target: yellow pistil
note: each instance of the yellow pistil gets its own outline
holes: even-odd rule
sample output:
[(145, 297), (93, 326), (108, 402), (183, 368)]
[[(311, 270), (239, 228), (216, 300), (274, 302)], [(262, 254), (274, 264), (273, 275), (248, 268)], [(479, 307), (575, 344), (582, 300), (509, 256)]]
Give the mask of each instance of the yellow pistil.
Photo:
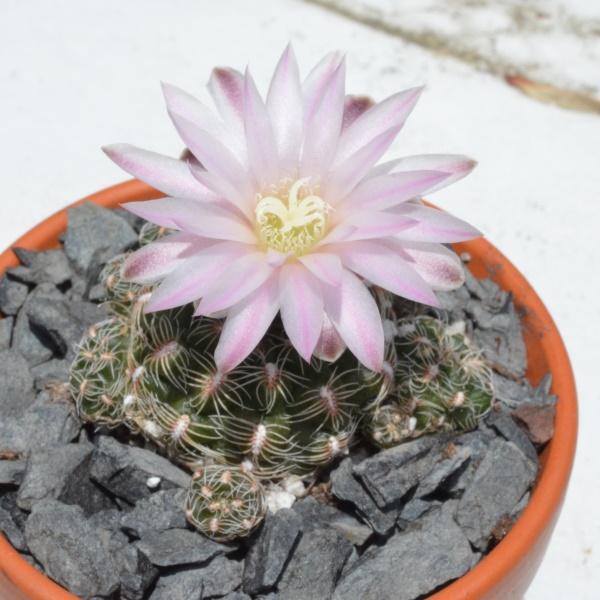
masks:
[(255, 211), (256, 215), (256, 226), (257, 234), (265, 250), (269, 248), (285, 253), (293, 253), (296, 257), (304, 254), (325, 236), (327, 229), (328, 215), (331, 207), (308, 186), (310, 178), (303, 178), (296, 181), (290, 186), (279, 187), (275, 195), (264, 196), (258, 193)]

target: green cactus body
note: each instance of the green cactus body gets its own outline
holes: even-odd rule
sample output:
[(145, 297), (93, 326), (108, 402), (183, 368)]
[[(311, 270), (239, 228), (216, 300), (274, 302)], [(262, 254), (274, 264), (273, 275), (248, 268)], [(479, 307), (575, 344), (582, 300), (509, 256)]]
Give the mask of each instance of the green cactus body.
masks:
[(266, 511), (266, 501), (264, 489), (256, 478), (239, 468), (210, 465), (199, 470), (194, 474), (188, 493), (184, 509), (186, 517), (198, 530), (214, 540), (224, 542), (247, 535), (259, 525)]
[[(154, 288), (125, 281), (120, 274), (125, 254), (112, 259), (102, 273), (110, 318), (92, 327), (84, 337), (71, 370), (71, 390), (83, 419), (113, 427), (123, 424), (153, 440), (174, 459), (206, 474), (209, 465), (223, 465), (233, 474), (237, 468), (259, 479), (273, 479), (293, 475), (306, 477), (346, 452), (358, 428), (379, 447), (389, 447), (423, 434), (471, 428), (489, 408), (492, 398), (490, 369), (461, 334), (450, 335), (444, 322), (421, 315), (398, 320), (397, 314), (405, 309), (398, 299), (376, 287), (370, 288), (381, 310), (386, 340), (384, 368), (380, 374), (367, 370), (347, 351), (333, 364), (315, 358), (307, 364), (292, 347), (280, 322), (276, 320), (259, 346), (241, 365), (226, 373), (219, 373), (212, 358), (222, 327), (222, 320), (193, 316), (193, 305), (147, 314), (143, 310)], [(166, 229), (147, 224), (139, 235), (142, 245), (169, 233)]]
[(397, 359), (395, 371), (396, 385), (387, 396), (372, 404), (367, 408), (364, 429), (369, 438), (380, 447), (390, 447), (424, 434), (455, 430), (460, 431), (473, 428), (489, 410), (493, 401), (493, 389), (491, 381), (491, 369), (480, 353), (473, 348), (464, 334), (450, 329), (445, 322), (430, 316), (421, 316), (396, 320), (394, 338)]

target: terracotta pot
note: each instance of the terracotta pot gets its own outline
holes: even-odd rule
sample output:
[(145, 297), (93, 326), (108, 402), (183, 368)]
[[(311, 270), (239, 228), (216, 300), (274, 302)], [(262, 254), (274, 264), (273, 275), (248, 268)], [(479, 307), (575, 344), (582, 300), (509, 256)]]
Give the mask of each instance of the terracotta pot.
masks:
[[(524, 315), (522, 320), (529, 362), (528, 376), (534, 385), (549, 371), (553, 376), (552, 393), (558, 395), (555, 435), (541, 456), (541, 469), (529, 504), (521, 517), (501, 543), (472, 570), (443, 590), (431, 596), (431, 600), (521, 600), (540, 564), (562, 507), (575, 453), (577, 428), (577, 406), (575, 384), (566, 350), (554, 323), (540, 299), (515, 267), (487, 241), (481, 239), (455, 245), (455, 251), (471, 253), (469, 268), (476, 277), (483, 278), (489, 275), (504, 289), (512, 291), (519, 313)], [(13, 600), (77, 600), (74, 596), (45, 577), (23, 559), (0, 534), (0, 597)], [(160, 193), (145, 184), (135, 180), (109, 188), (76, 203), (87, 201), (112, 208), (123, 202), (162, 197)], [(66, 208), (46, 220), (17, 241), (14, 245), (37, 250), (57, 247), (59, 234), (67, 227)], [(10, 248), (0, 256), (0, 272), (19, 263)]]

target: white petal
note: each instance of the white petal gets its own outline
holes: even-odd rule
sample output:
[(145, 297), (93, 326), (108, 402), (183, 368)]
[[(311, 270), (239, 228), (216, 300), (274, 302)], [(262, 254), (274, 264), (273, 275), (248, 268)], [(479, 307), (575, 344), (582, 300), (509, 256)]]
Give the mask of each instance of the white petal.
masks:
[(226, 372), (234, 368), (250, 354), (263, 337), (279, 310), (278, 287), (278, 275), (275, 271), (266, 282), (241, 302), (232, 307), (225, 322), (215, 353), (215, 361), (220, 371)]
[(282, 321), (286, 332), (292, 344), (303, 358), (309, 363), (312, 354), (320, 335), (323, 323), (322, 317), (324, 308), (321, 287), (317, 279), (301, 263), (285, 264), (280, 270), (280, 308)]
[(289, 43), (277, 66), (268, 92), (266, 104), (273, 126), (273, 130), (278, 151), (282, 174), (292, 173), (296, 169), (299, 157), (303, 126), (303, 111), (302, 92), (298, 67), (292, 46)]
[(226, 68), (214, 68), (207, 86), (217, 109), (223, 120), (241, 142), (245, 140), (244, 125), (244, 79), (242, 74), (234, 69)]
[(322, 285), (325, 304), (325, 310), (335, 328), (351, 351), (365, 367), (378, 372), (382, 370), (384, 354), (384, 336), (382, 322), (379, 310), (373, 298), (363, 283), (353, 274), (345, 269), (341, 285), (337, 287)]
[(213, 201), (217, 199), (216, 195), (197, 181), (189, 172), (186, 162), (150, 151), (144, 150), (128, 144), (113, 144), (102, 148), (109, 158), (128, 173), (170, 196), (207, 201)]
[(324, 283), (335, 286), (339, 286), (341, 282), (343, 274), (343, 267), (340, 258), (335, 254), (320, 252), (316, 252), (298, 257), (299, 261)]

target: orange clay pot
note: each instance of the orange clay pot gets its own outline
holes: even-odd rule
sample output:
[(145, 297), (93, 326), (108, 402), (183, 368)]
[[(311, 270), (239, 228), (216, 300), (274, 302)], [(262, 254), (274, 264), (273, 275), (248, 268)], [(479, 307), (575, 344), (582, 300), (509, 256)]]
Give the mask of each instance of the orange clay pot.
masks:
[[(434, 600), (521, 600), (540, 565), (562, 507), (575, 453), (577, 428), (577, 407), (575, 383), (565, 347), (554, 323), (540, 299), (516, 268), (497, 250), (484, 239), (454, 245), (457, 252), (468, 252), (472, 258), (468, 267), (477, 278), (490, 276), (502, 288), (513, 292), (516, 306), (521, 315), (529, 362), (528, 377), (535, 386), (547, 371), (553, 375), (552, 393), (558, 395), (555, 434), (541, 456), (541, 468), (529, 505), (512, 529), (496, 548), (468, 573), (430, 598)], [(8, 600), (76, 600), (75, 596), (67, 592), (28, 564), (0, 534), (0, 598)], [(108, 188), (75, 204), (87, 201), (106, 207), (114, 207), (123, 202), (156, 198), (163, 195), (147, 185), (135, 180)], [(66, 208), (46, 220), (15, 242), (15, 246), (38, 250), (57, 247), (57, 237), (67, 226)], [(10, 248), (0, 256), (0, 272), (19, 263)]]

